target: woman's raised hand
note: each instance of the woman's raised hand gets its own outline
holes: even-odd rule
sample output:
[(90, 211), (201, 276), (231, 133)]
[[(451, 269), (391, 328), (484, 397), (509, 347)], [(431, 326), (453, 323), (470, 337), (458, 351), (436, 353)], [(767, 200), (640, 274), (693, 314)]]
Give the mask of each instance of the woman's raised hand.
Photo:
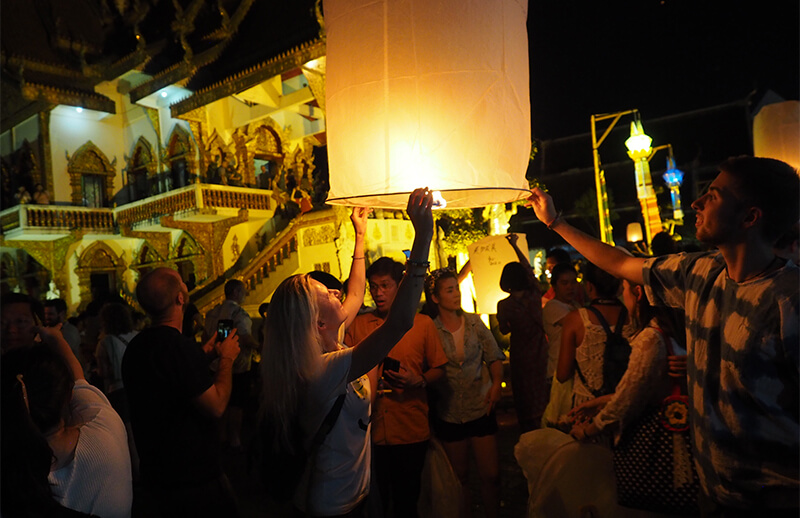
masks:
[(354, 207), (350, 218), (354, 228), (356, 235), (364, 236), (366, 234), (367, 222), (368, 215), (372, 212), (372, 208), (362, 207)]
[(414, 227), (416, 233), (432, 236), (433, 230), (433, 222), (432, 211), (433, 197), (431, 192), (427, 188), (419, 188), (413, 191), (410, 195), (407, 207), (407, 212)]

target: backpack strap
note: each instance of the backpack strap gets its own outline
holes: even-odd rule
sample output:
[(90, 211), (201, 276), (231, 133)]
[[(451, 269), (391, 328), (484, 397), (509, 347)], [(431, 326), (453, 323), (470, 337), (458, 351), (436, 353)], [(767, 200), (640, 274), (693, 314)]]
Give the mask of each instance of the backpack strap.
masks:
[(346, 391), (340, 395), (339, 395), (333, 406), (329, 412), (315, 435), (311, 445), (311, 452), (315, 453), (316, 449), (321, 445), (325, 438), (332, 430), (337, 420), (343, 406), (346, 395)]
[(621, 337), (623, 328), (627, 318), (627, 310), (623, 305), (622, 307), (613, 333), (609, 324), (600, 311), (590, 305), (586, 309), (590, 310), (597, 318), (604, 330), (607, 336), (607, 339), (610, 339), (612, 335), (616, 335), (617, 337)]
[(585, 388), (589, 390), (595, 398), (605, 395), (602, 389), (597, 390), (590, 388), (576, 360), (575, 365), (575, 369), (581, 381)]

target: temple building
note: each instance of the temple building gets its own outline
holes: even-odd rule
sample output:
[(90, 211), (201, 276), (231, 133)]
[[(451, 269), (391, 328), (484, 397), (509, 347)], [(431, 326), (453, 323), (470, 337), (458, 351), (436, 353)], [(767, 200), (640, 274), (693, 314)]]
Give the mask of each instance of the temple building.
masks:
[[(12, 0), (4, 3), (2, 22), (2, 113), (0, 141), (2, 180), (0, 255), (0, 293), (23, 292), (40, 299), (63, 297), (74, 314), (95, 298), (118, 294), (135, 306), (134, 288), (141, 275), (158, 266), (175, 267), (190, 286), (194, 302), (203, 312), (223, 297), (222, 286), (230, 277), (245, 280), (250, 290), (246, 305), (252, 312), (287, 275), (318, 268), (345, 279), (350, 266), (353, 236), (346, 209), (326, 207), (327, 173), (325, 114), (325, 35), (319, 0), (236, 0), (194, 1), (142, 0), (42, 1)], [(401, 256), (413, 239), (413, 229), (398, 211), (380, 211), (368, 227), (368, 254)]]

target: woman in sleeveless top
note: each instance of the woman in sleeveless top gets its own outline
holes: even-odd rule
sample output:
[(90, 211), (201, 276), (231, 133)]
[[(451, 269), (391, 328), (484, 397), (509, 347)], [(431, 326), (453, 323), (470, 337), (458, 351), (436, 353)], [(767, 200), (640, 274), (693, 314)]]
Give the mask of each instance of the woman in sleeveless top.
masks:
[[(573, 407), (594, 398), (603, 385), (603, 368), (606, 334), (597, 317), (584, 307), (571, 313), (565, 317), (560, 351), (556, 375), (560, 383), (573, 378)], [(612, 329), (616, 329), (618, 321), (622, 315), (627, 313), (617, 297), (621, 281), (588, 262), (584, 276), (587, 292), (591, 300), (591, 305), (601, 313)], [(634, 329), (629, 322), (625, 322), (622, 335), (628, 338), (633, 334)]]

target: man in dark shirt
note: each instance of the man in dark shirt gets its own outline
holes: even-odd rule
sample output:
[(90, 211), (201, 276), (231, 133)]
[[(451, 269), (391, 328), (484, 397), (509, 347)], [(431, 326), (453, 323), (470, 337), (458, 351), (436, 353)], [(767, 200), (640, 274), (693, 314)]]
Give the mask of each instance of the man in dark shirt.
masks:
[[(142, 482), (152, 494), (163, 516), (238, 516), (235, 497), (221, 468), (215, 422), (225, 411), (230, 397), (232, 364), (239, 351), (238, 338), (234, 332), (224, 341), (216, 343), (216, 334), (202, 349), (181, 333), (183, 312), (189, 301), (187, 287), (175, 270), (159, 268), (150, 272), (140, 280), (136, 291), (138, 302), (151, 317), (152, 326), (138, 334), (130, 343), (123, 358), (122, 375), (128, 393), (134, 437), (139, 454)], [(219, 354), (219, 368), (213, 376), (208, 367), (210, 354)]]

